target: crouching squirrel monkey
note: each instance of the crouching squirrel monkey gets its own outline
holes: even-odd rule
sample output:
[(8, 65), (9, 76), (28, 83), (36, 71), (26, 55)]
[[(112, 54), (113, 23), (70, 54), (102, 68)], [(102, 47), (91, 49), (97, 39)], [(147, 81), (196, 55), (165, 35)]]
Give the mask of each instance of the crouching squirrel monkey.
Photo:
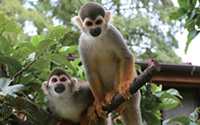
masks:
[(122, 118), (124, 122), (124, 125), (142, 125), (142, 122), (140, 108), (140, 98), (141, 96), (139, 91), (132, 96), (129, 91), (130, 89), (130, 84), (133, 80), (136, 75), (135, 73), (133, 56), (126, 45), (122, 36), (118, 30), (109, 22), (111, 18), (111, 12), (105, 10), (99, 3), (93, 2), (89, 2), (82, 6), (77, 17), (72, 18), (72, 22), (80, 28), (82, 32), (79, 41), (79, 52), (82, 59), (82, 62), (85, 68), (87, 78), (91, 88), (93, 94), (97, 103), (96, 108), (97, 112), (100, 117), (107, 117), (107, 112), (103, 111), (102, 107), (111, 102), (114, 96), (119, 92), (125, 99), (129, 99), (123, 106), (119, 106), (117, 110), (121, 112)]
[(98, 123), (94, 124), (90, 119), (94, 113), (95, 109), (92, 109), (92, 107), (94, 99), (93, 95), (91, 91), (88, 83), (82, 80), (75, 78), (71, 78), (69, 74), (65, 71), (61, 69), (55, 69), (50, 75), (48, 79), (48, 81), (43, 82), (42, 88), (45, 94), (48, 95), (49, 99), (49, 107), (51, 111), (61, 117), (62, 119), (59, 125), (80, 125), (80, 121), (82, 125), (90, 125), (88, 124), (97, 125), (106, 125), (108, 124), (106, 119), (101, 118)]

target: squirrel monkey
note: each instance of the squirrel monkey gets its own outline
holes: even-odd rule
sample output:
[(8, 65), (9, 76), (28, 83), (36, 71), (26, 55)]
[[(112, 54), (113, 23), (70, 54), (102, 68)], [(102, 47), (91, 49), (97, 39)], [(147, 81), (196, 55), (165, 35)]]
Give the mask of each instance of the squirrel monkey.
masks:
[[(92, 119), (91, 121), (89, 117), (95, 113), (92, 112), (96, 110), (92, 108), (92, 104), (94, 100), (94, 98), (88, 83), (82, 80), (75, 78), (71, 78), (69, 74), (64, 70), (60, 69), (55, 69), (50, 75), (47, 82), (46, 80), (41, 87), (46, 95), (48, 95), (49, 99), (49, 107), (52, 112), (56, 114), (62, 118), (60, 123), (58, 124), (61, 125), (79, 125), (81, 121), (81, 125), (85, 125), (92, 124)], [(99, 122), (94, 125), (104, 125), (108, 124), (106, 119), (101, 118)]]
[(142, 125), (142, 121), (140, 109), (140, 100), (141, 96), (139, 91), (132, 96), (131, 97), (130, 90), (130, 84), (136, 76), (136, 73), (134, 67), (134, 63), (133, 56), (129, 50), (122, 36), (118, 30), (109, 22), (111, 18), (111, 12), (104, 9), (99, 3), (93, 2), (89, 2), (82, 6), (77, 17), (72, 18), (72, 22), (80, 28), (82, 32), (79, 41), (79, 52), (82, 59), (82, 62), (85, 68), (87, 78), (91, 88), (93, 94), (97, 103), (96, 106), (97, 114), (101, 117), (107, 117), (107, 112), (103, 111), (103, 107), (107, 104), (111, 103), (114, 96), (119, 92), (125, 99), (130, 99), (124, 104), (116, 109), (120, 112), (125, 125)]

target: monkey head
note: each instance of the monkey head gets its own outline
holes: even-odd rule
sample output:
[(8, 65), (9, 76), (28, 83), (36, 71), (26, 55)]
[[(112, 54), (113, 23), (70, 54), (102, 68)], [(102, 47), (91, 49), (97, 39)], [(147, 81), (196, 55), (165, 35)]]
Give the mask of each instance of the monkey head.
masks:
[(109, 22), (110, 18), (111, 12), (107, 12), (103, 7), (101, 4), (94, 2), (89, 2), (87, 3), (81, 7), (80, 12), (79, 10), (79, 15), (73, 18), (72, 17), (72, 22), (77, 25), (81, 28), (83, 32), (93, 37), (97, 37), (97, 36), (101, 35), (101, 34), (106, 27), (106, 23)]
[(48, 81), (46, 81), (43, 83), (42, 88), (45, 93), (46, 94), (50, 96), (59, 96), (64, 93), (66, 92), (70, 92), (72, 91), (73, 83), (73, 82), (69, 74), (65, 71), (61, 69), (57, 69), (53, 71), (50, 75), (48, 79)]

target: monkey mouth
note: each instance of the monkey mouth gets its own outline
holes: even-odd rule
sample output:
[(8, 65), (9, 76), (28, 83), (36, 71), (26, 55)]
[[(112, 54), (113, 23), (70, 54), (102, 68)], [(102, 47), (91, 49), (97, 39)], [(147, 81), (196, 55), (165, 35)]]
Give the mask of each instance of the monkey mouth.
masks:
[(63, 85), (59, 85), (61, 86), (58, 86), (54, 88), (55, 92), (60, 94), (61, 93), (65, 91), (65, 86)]

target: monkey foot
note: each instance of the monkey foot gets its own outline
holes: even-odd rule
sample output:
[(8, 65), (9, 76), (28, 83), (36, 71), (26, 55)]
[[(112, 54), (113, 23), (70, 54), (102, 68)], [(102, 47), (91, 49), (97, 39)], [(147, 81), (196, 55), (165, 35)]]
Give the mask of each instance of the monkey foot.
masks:
[(107, 118), (108, 116), (108, 112), (103, 110), (103, 106), (104, 107), (107, 105), (103, 102), (105, 101), (103, 100), (99, 102), (97, 102), (96, 109), (98, 116), (103, 118)]
[[(107, 104), (111, 104), (112, 101), (114, 96), (119, 93), (116, 91), (112, 91), (108, 93), (107, 94), (105, 98), (105, 103)], [(121, 113), (124, 109), (124, 107), (125, 109), (124, 104), (122, 104), (117, 108), (114, 110), (118, 113)]]
[(122, 95), (124, 99), (129, 99), (131, 97), (130, 88), (130, 82), (129, 82), (125, 81), (127, 82), (121, 83), (119, 84), (118, 89), (120, 94)]
[(92, 123), (96, 123), (98, 119), (98, 115), (97, 117), (95, 110), (96, 105), (96, 101), (95, 100), (92, 104), (92, 105), (89, 106), (85, 114), (84, 112), (81, 117), (81, 125), (91, 125)]
[(105, 103), (107, 104), (111, 104), (112, 101), (114, 96), (119, 93), (116, 91), (112, 91), (108, 93), (107, 94), (105, 98)]

